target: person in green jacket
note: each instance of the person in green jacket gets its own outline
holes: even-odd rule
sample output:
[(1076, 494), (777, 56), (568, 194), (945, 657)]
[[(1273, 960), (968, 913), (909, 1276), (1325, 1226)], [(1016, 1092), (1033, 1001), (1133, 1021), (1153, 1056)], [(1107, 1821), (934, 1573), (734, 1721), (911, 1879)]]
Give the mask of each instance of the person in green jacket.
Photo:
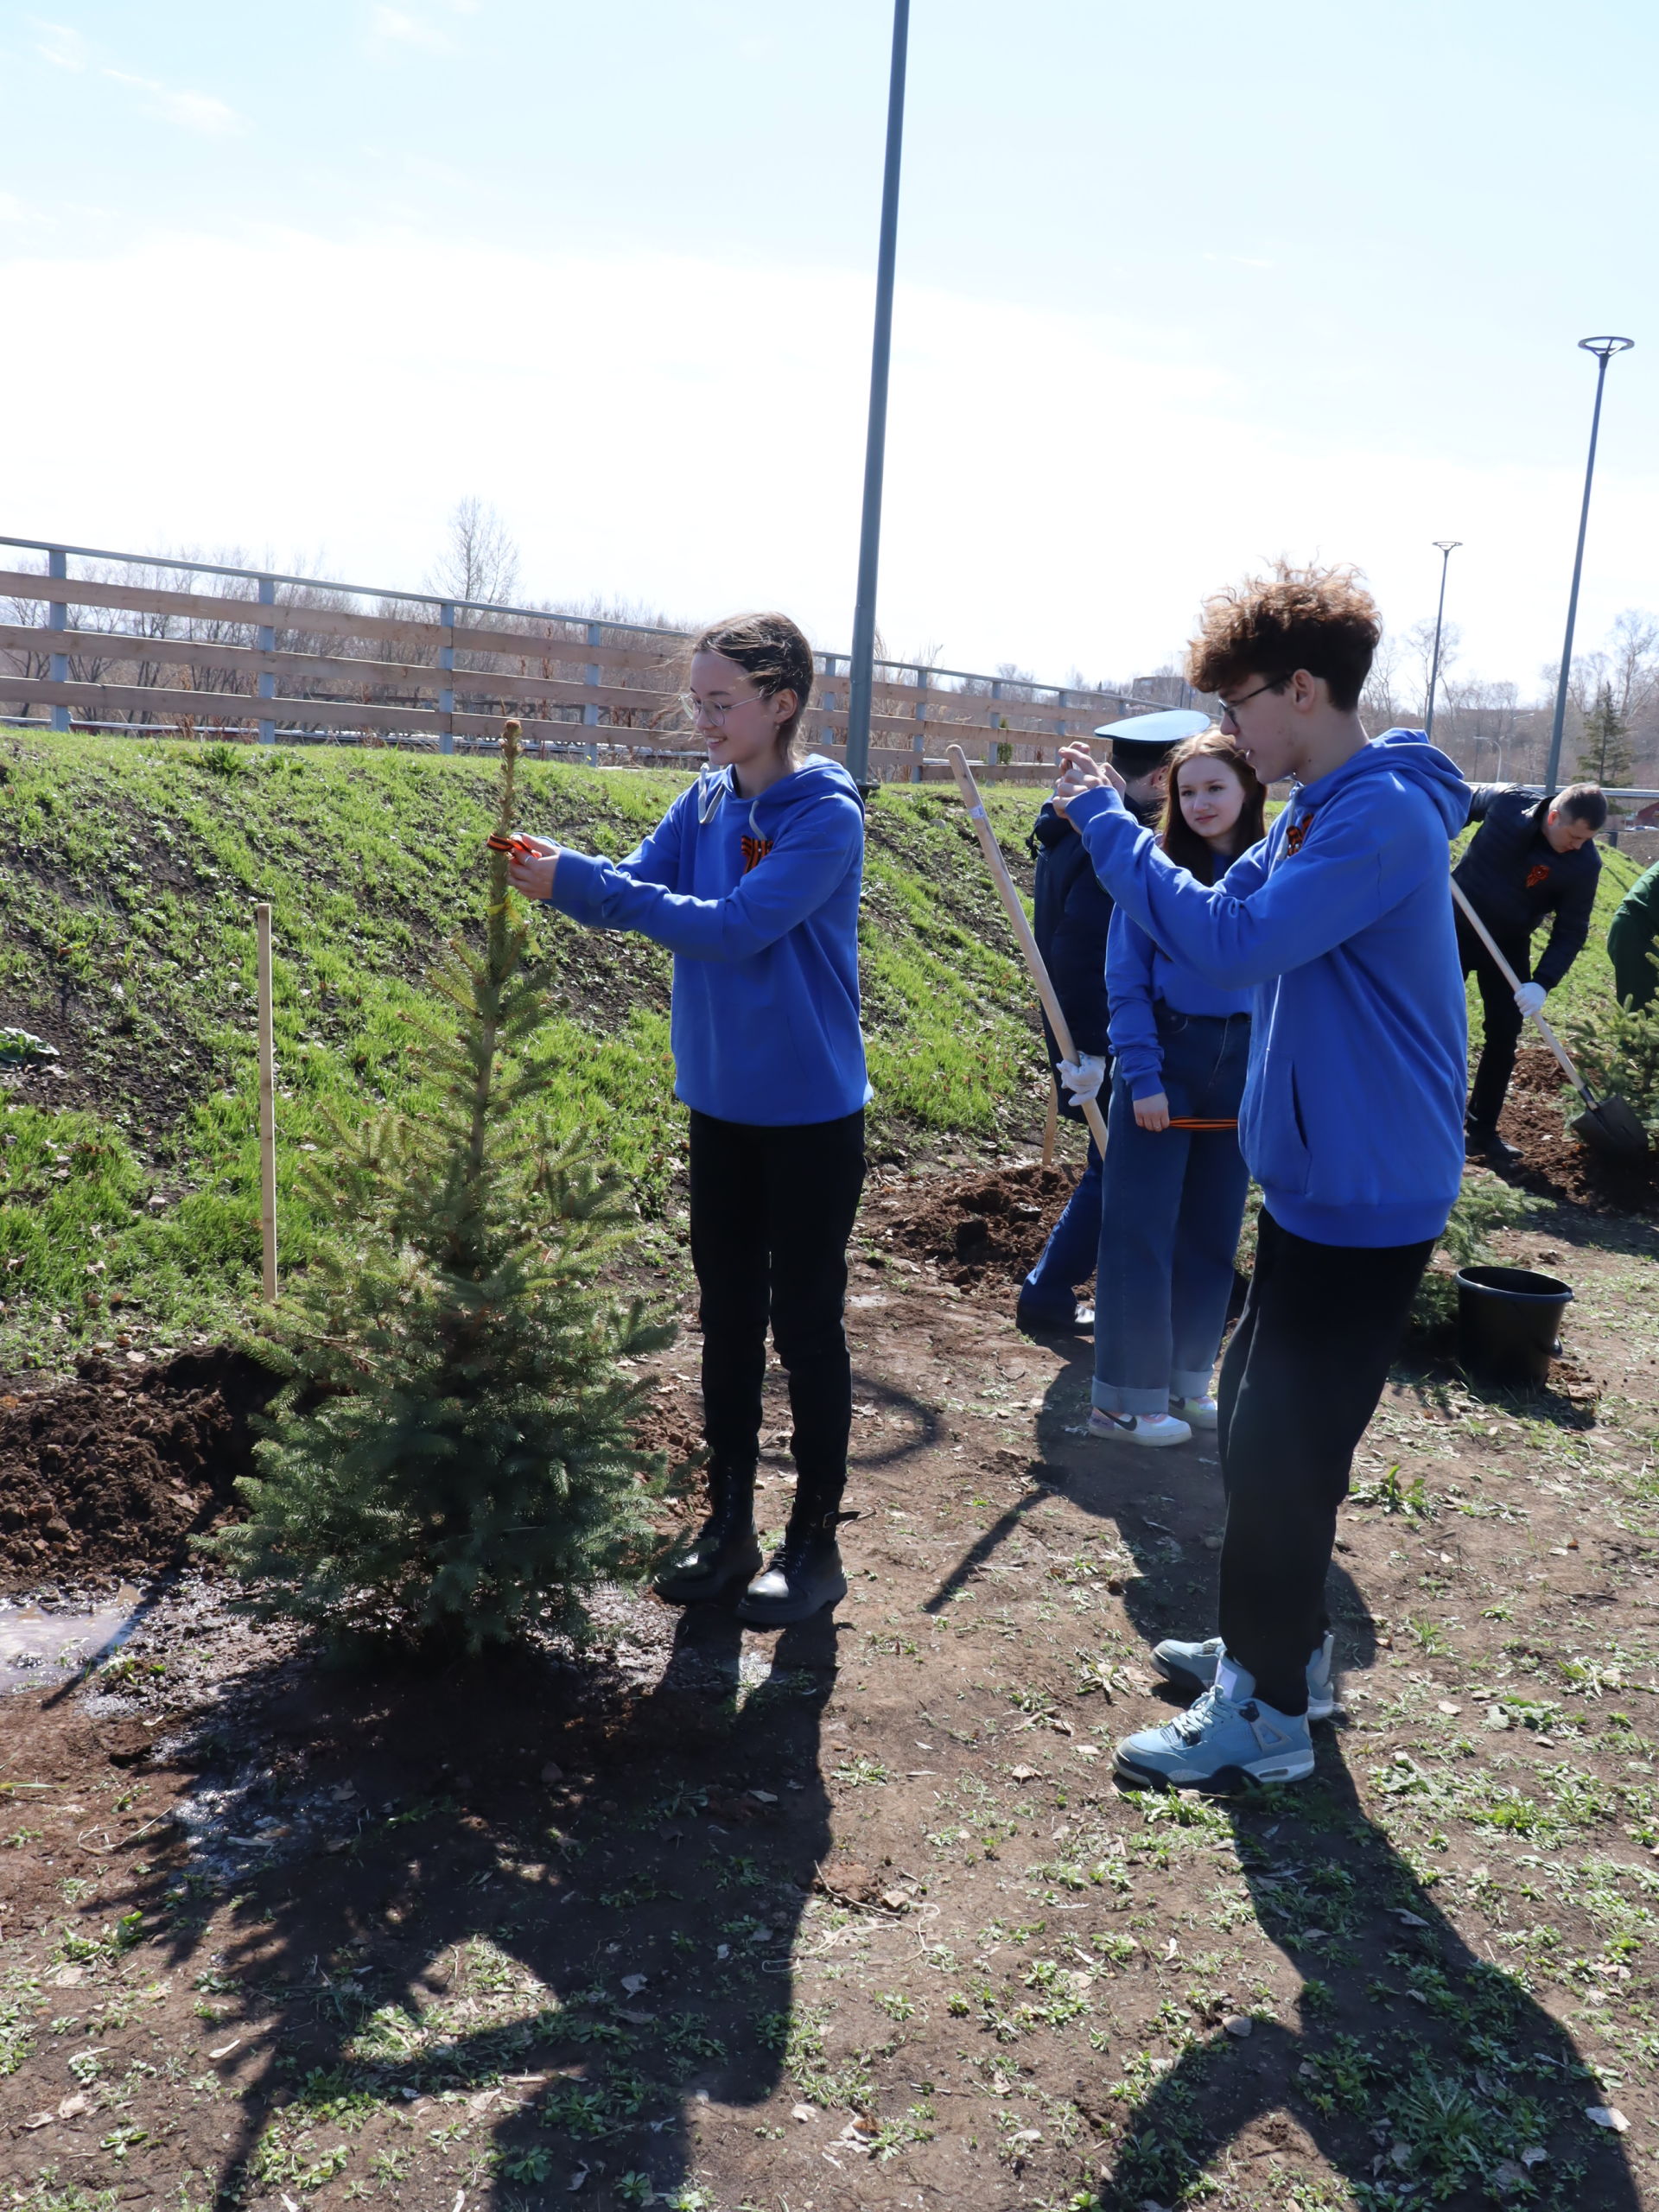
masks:
[(1659, 862), (1641, 875), (1624, 895), (1615, 913), (1608, 931), (1607, 950), (1614, 971), (1616, 995), (1621, 1002), (1637, 1010), (1647, 1007), (1659, 990), (1659, 969), (1654, 965), (1653, 950), (1659, 930)]

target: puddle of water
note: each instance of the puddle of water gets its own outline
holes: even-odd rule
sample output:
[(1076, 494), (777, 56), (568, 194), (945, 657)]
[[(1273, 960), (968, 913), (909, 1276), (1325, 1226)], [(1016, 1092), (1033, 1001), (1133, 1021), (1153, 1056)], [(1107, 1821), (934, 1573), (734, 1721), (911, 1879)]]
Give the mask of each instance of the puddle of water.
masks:
[(106, 1657), (118, 1648), (133, 1625), (143, 1599), (139, 1590), (124, 1584), (108, 1605), (95, 1611), (47, 1610), (32, 1602), (16, 1605), (0, 1601), (0, 1696), (19, 1690), (56, 1685), (92, 1660)]

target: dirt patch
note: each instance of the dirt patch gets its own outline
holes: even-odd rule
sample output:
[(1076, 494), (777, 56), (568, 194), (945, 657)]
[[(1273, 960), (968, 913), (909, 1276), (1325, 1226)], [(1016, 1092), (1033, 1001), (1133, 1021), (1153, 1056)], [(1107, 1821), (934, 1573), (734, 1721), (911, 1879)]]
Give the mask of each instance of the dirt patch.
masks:
[(1567, 1126), (1567, 1110), (1562, 1103), (1567, 1088), (1557, 1063), (1545, 1050), (1521, 1052), (1500, 1126), (1501, 1135), (1521, 1152), (1521, 1160), (1503, 1173), (1521, 1188), (1596, 1212), (1650, 1213), (1659, 1211), (1659, 1155), (1630, 1163), (1597, 1151), (1583, 1143)]
[(111, 1573), (141, 1575), (176, 1565), (187, 1556), (188, 1534), (208, 1525), (231, 1497), (233, 1479), (251, 1469), (250, 1416), (267, 1402), (275, 1385), (269, 1373), (243, 1354), (218, 1350), (181, 1354), (162, 1365), (111, 1366), (95, 1358), (82, 1361), (76, 1382), (35, 1392), (0, 1395), (0, 1585), (73, 1581)]
[[(1120, 1796), (1109, 1778), (1114, 1739), (1171, 1713), (1147, 1661), (1153, 1641), (1211, 1629), (1221, 1490), (1208, 1440), (1147, 1458), (1086, 1437), (1088, 1349), (1020, 1338), (1003, 1300), (940, 1281), (866, 1219), (849, 1314), (856, 1382), (847, 1599), (834, 1615), (775, 1636), (744, 1632), (730, 1612), (603, 1592), (594, 1646), (416, 1676), (320, 1667), (298, 1640), (242, 1623), (194, 1575), (161, 1596), (100, 1679), (10, 1700), (0, 1751), (0, 2196), (41, 2212), (66, 2189), (149, 2205), (236, 2201), (251, 2212), (369, 2202), (539, 2212), (561, 2205), (849, 2208), (1214, 2205), (1221, 2211), (1518, 2201), (1553, 2212), (1652, 2206), (1659, 1576), (1649, 1437), (1659, 1412), (1659, 1287), (1649, 1224), (1572, 1217), (1503, 1237), (1502, 1257), (1561, 1267), (1578, 1287), (1568, 1340), (1600, 1403), (1478, 1397), (1446, 1370), (1395, 1378), (1362, 1446), (1331, 1580), (1344, 1701), (1306, 1785), (1226, 1804)], [(664, 1438), (695, 1421), (696, 1332), (651, 1362)], [(769, 1461), (787, 1421), (780, 1375), (767, 1371)], [(767, 1466), (764, 1512), (780, 1520), (789, 1478)], [(875, 1192), (916, 1215), (938, 1192)]]
[(957, 1179), (913, 1179), (875, 1191), (866, 1201), (859, 1220), (871, 1260), (877, 1264), (889, 1252), (916, 1263), (930, 1262), (944, 1280), (965, 1288), (1005, 1285), (1020, 1280), (1037, 1260), (1077, 1181), (1072, 1169), (1030, 1162)]

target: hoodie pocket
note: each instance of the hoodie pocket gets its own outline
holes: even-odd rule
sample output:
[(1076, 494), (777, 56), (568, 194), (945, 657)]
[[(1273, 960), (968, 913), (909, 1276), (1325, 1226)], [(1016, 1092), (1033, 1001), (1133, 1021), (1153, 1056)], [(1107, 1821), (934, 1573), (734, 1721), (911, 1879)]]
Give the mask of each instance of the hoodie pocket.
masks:
[(1311, 1157), (1293, 1063), (1287, 1058), (1269, 1058), (1260, 1071), (1256, 1089), (1247, 1112), (1243, 1148), (1252, 1175), (1267, 1189), (1278, 1189), (1296, 1196), (1306, 1192), (1311, 1169)]

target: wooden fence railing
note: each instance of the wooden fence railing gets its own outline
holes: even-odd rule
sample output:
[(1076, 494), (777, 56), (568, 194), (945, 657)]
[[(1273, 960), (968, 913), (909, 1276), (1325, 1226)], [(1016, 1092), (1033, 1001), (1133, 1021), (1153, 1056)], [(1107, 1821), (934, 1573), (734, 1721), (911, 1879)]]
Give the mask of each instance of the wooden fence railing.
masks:
[[(700, 759), (702, 750), (679, 707), (689, 635), (607, 620), (467, 602), (190, 562), (0, 537), (0, 544), (45, 555), (43, 569), (0, 569), (0, 706), (29, 720), (45, 708), (54, 728), (415, 745), (446, 753), (493, 746), (505, 713), (519, 715), (532, 750), (620, 764)], [(1182, 701), (1159, 678), (1156, 696), (1071, 689), (886, 661), (877, 664), (871, 766), (884, 779), (947, 775), (943, 747), (959, 742), (986, 776), (1037, 781), (1052, 777), (1057, 748), (1108, 720)], [(844, 758), (849, 657), (824, 652), (804, 730), (815, 749)], [(154, 571), (212, 579), (212, 588), (171, 588), (152, 580)]]

